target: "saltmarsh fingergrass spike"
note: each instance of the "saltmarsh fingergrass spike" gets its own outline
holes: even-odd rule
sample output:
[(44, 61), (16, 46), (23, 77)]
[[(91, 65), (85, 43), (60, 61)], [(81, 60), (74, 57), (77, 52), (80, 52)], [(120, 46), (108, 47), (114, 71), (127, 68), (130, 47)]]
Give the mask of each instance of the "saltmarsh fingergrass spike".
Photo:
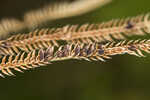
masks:
[(99, 7), (103, 7), (102, 6), (107, 4), (111, 2), (113, 0), (75, 0), (75, 1), (68, 3), (70, 2), (65, 2), (53, 4), (48, 4), (50, 5), (45, 6), (42, 8), (30, 11), (26, 13), (25, 13), (24, 17), (24, 21), (25, 25), (29, 28), (34, 28), (44, 23), (45, 22), (58, 19), (65, 18), (73, 16), (75, 16), (83, 14), (93, 10)]
[(138, 35), (143, 35), (147, 32), (148, 33), (150, 33), (149, 18), (149, 14), (144, 15), (144, 14), (139, 16), (123, 19), (118, 19), (102, 23), (98, 24), (85, 24), (80, 26), (78, 25), (69, 25), (62, 27), (59, 28), (45, 29), (36, 30), (27, 34), (22, 34), (14, 35), (9, 38), (5, 40), (0, 41), (0, 54), (4, 54), (5, 55), (18, 53), (20, 49), (24, 51), (28, 52), (39, 49), (46, 48), (50, 46), (59, 46), (59, 43), (58, 45), (57, 41), (62, 40), (66, 41), (69, 43), (89, 43), (96, 42), (109, 41), (113, 41), (112, 37), (116, 38), (117, 39), (125, 39), (125, 38), (122, 34), (122, 33), (127, 36)]
[(59, 3), (59, 2), (52, 4), (51, 3), (40, 8), (29, 11), (27, 11), (23, 16), (22, 15), (23, 19), (22, 21), (15, 18), (5, 18), (1, 20), (0, 21), (0, 39), (7, 38), (10, 34), (11, 33), (15, 32), (16, 33), (25, 29), (28, 28), (29, 30), (34, 29), (42, 24), (47, 22), (48, 21), (56, 20), (57, 19), (66, 18), (68, 17), (80, 15), (88, 12), (102, 6), (107, 4), (111, 2), (111, 0), (76, 0), (72, 2), (65, 2)]
[[(35, 51), (18, 53), (17, 55), (3, 56), (0, 64), (0, 69), (1, 73), (0, 76), (3, 77), (8, 76), (12, 76), (16, 75), (12, 72), (12, 69), (20, 72), (24, 72), (21, 70), (26, 70), (32, 68), (48, 65), (46, 64), (52, 64), (52, 62), (57, 61), (61, 61), (71, 59), (83, 59), (89, 61), (105, 61), (105, 59), (110, 59), (115, 55), (127, 54), (136, 56), (140, 57), (144, 57), (143, 51), (149, 53), (150, 53), (150, 40), (131, 40), (129, 41), (113, 42), (109, 42), (105, 44), (95, 42), (91, 43), (74, 44), (70, 44), (59, 46), (60, 47), (55, 46), (51, 46), (46, 49), (42, 49)], [(8, 57), (8, 61), (7, 59)]]
[[(150, 28), (149, 13), (145, 14), (141, 14), (141, 15), (129, 18), (121, 19), (117, 19), (106, 22), (105, 22), (98, 24), (85, 24), (80, 26), (78, 25), (69, 25), (62, 27), (58, 28), (46, 29), (38, 29), (34, 31), (27, 34), (22, 34), (14, 35), (7, 39), (2, 41), (0, 45), (0, 51), (6, 51), (1, 53), (6, 54), (14, 54), (13, 50), (16, 54), (19, 50), (17, 48), (27, 52), (39, 49), (46, 48), (50, 46), (57, 46), (61, 45), (57, 42), (60, 40), (67, 41), (65, 42), (72, 43), (89, 43), (96, 42), (109, 41), (113, 41), (114, 38), (117, 39), (121, 40), (127, 38), (123, 35), (129, 36), (138, 35), (143, 35), (146, 33), (150, 33)], [(8, 44), (9, 46), (11, 48), (8, 48)], [(4, 47), (5, 45), (5, 49)]]
[[(124, 18), (118, 19), (113, 19), (109, 21), (98, 24), (85, 24), (80, 26), (78, 25), (68, 25), (62, 28), (63, 32), (61, 33), (64, 34), (63, 40), (68, 41), (70, 43), (90, 43), (94, 41), (100, 42), (103, 41), (113, 41), (113, 39), (116, 39), (121, 40), (126, 38), (125, 36), (141, 35), (145, 35), (145, 33), (150, 33), (150, 23), (149, 19), (150, 15), (148, 12), (147, 14), (143, 14), (133, 17)], [(61, 37), (62, 38), (63, 34)]]

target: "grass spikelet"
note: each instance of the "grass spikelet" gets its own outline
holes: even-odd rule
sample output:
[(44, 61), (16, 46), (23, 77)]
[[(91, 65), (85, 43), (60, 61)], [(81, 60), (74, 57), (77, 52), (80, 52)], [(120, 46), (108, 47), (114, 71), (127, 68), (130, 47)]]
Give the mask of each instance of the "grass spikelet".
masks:
[(80, 15), (90, 11), (98, 7), (100, 7), (112, 1), (110, 0), (76, 0), (76, 1), (69, 3), (70, 2), (59, 3), (61, 4), (56, 3), (58, 4), (52, 4), (54, 5), (51, 4), (37, 10), (35, 10), (28, 12), (24, 15), (24, 22), (26, 23), (27, 27), (32, 28), (33, 28), (47, 21), (52, 20), (63, 18), (74, 16)]
[(23, 17), (23, 20), (21, 21), (17, 19), (13, 18), (6, 18), (0, 21), (0, 39), (6, 38), (9, 34), (9, 33), (18, 32), (21, 30), (25, 29), (27, 28), (32, 29), (48, 21), (55, 20), (55, 19), (59, 19), (68, 17), (75, 16), (82, 14), (83, 14), (92, 10), (98, 7), (100, 7), (112, 1), (110, 0), (77, 0), (75, 1), (70, 3), (68, 2), (52, 4), (47, 5), (42, 8), (41, 8), (34, 10), (26, 12)]
[(1, 40), (0, 43), (0, 54), (5, 55), (9, 55), (19, 53), (21, 49), (22, 50), (28, 52), (33, 51), (39, 49), (48, 48), (50, 46), (57, 46), (59, 45), (56, 40), (59, 40), (60, 38), (60, 32), (59, 28), (57, 29), (46, 29), (36, 30), (27, 34), (22, 34), (14, 35), (9, 38), (5, 40)]
[[(113, 38), (121, 40), (121, 39), (125, 39), (125, 37), (124, 35), (128, 36), (137, 35), (143, 35), (146, 33), (150, 33), (149, 18), (149, 14), (143, 14), (138, 16), (129, 18), (112, 20), (110, 21), (98, 24), (85, 24), (80, 26), (76, 25), (69, 25), (62, 27), (54, 29), (46, 29), (36, 30), (27, 34), (21, 34), (15, 35), (2, 42), (10, 46), (12, 49), (8, 51), (16, 51), (14, 52), (18, 53), (19, 50), (16, 49), (17, 47), (27, 52), (38, 49), (46, 48), (53, 45), (54, 46), (59, 46), (59, 43), (58, 45), (57, 41), (62, 40), (66, 41), (69, 43), (89, 43), (96, 42), (109, 41), (113, 41)], [(7, 51), (5, 50), (8, 46), (4, 46), (7, 47), (5, 48), (1, 47), (3, 50), (1, 51)], [(11, 54), (11, 52), (9, 53), (7, 52), (6, 54)]]
[(10, 76), (14, 76), (15, 74), (10, 70), (13, 69), (17, 71), (22, 72), (24, 72), (21, 70), (26, 70), (32, 68), (39, 67), (37, 66), (42, 66), (50, 63), (45, 59), (48, 56), (45, 56), (43, 51), (42, 50), (38, 51), (38, 53), (37, 55), (35, 51), (31, 52), (28, 53), (26, 57), (25, 54), (25, 52), (21, 53), (18, 53), (20, 54), (14, 56), (10, 55), (8, 58), (8, 61), (6, 60), (7, 56), (4, 56), (2, 59), (0, 66), (1, 66), (0, 68), (1, 72), (0, 76), (2, 77), (6, 77), (4, 75)]
[(0, 21), (0, 39), (6, 38), (9, 34), (10, 33), (22, 30), (24, 27), (24, 23), (16, 19), (12, 18), (10, 19), (4, 19)]
[[(128, 36), (139, 35), (144, 35), (146, 33), (150, 33), (150, 27), (149, 16), (150, 16), (148, 12), (146, 15), (142, 14), (138, 16), (128, 18), (118, 19), (114, 19), (110, 21), (101, 23), (99, 24), (85, 24), (80, 26), (76, 25), (68, 25), (62, 28), (63, 32), (61, 33), (65, 35), (61, 35), (62, 40), (68, 41), (70, 43), (90, 43), (94, 41), (98, 42), (105, 41), (113, 41), (113, 39), (117, 39), (122, 40), (120, 39), (125, 39), (125, 37), (124, 35)], [(63, 36), (65, 37), (62, 37)]]
[[(55, 61), (61, 61), (71, 59), (83, 59), (89, 61), (96, 61), (100, 60), (101, 61), (105, 61), (105, 59), (111, 59), (112, 56), (117, 55), (127, 54), (136, 56), (140, 57), (144, 57), (144, 55), (142, 51), (149, 53), (150, 53), (150, 40), (132, 40), (130, 41), (122, 41), (117, 43), (113, 42), (109, 42), (105, 44), (98, 43), (84, 44), (86, 43), (78, 44), (71, 44), (63, 45), (58, 47), (54, 46), (49, 47), (45, 50), (43, 49), (36, 51), (29, 52), (27, 53), (23, 52), (13, 56), (11, 55), (2, 57), (2, 60), (0, 64), (0, 68), (1, 72), (0, 76), (3, 77), (5, 75), (9, 76), (16, 75), (10, 70), (13, 69), (17, 71), (22, 72), (22, 70), (26, 70), (32, 68), (43, 66), (47, 64), (49, 64)], [(7, 59), (8, 57), (8, 61)]]

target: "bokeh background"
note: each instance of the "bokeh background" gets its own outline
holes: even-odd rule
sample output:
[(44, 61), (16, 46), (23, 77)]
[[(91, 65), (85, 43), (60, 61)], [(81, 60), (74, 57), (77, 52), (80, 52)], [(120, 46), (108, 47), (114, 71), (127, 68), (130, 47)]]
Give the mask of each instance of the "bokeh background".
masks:
[[(4, 79), (0, 78), (0, 100), (149, 100), (150, 98), (150, 55), (146, 54), (147, 57), (143, 58), (139, 58), (132, 56), (128, 55), (124, 55), (114, 56), (112, 60), (107, 60), (107, 62), (94, 61), (92, 62), (72, 60), (56, 62), (50, 65), (34, 69), (27, 71), (23, 74), (18, 72), (16, 77), (9, 77)], [(113, 0), (113, 2), (101, 8), (95, 10), (86, 14), (70, 18), (67, 18), (49, 22), (41, 27), (53, 27), (62, 26), (68, 24), (98, 23), (109, 20), (113, 18), (120, 18), (130, 16), (134, 16), (143, 13), (150, 12), (150, 0)], [(0, 19), (8, 17), (14, 17), (20, 19), (22, 19), (23, 14), (29, 10), (38, 8), (43, 6), (46, 4), (54, 2), (61, 2), (64, 0), (0, 0)], [(147, 34), (146, 36), (139, 38), (150, 38)], [(140, 37), (132, 37), (128, 39), (135, 39)]]

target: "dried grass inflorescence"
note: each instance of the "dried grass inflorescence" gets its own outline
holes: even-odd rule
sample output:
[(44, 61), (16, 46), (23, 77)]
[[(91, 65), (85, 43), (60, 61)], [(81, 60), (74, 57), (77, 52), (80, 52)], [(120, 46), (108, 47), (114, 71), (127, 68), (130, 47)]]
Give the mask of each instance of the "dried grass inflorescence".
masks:
[[(143, 51), (149, 53), (150, 53), (150, 40), (132, 40), (128, 41), (114, 42), (115, 39), (121, 40), (125, 40), (127, 36), (139, 35), (143, 35), (146, 33), (150, 33), (150, 23), (149, 18), (150, 14), (149, 13), (145, 14), (142, 14), (138, 16), (119, 19), (114, 19), (110, 21), (97, 24), (72, 25), (67, 25), (63, 27), (48, 29), (38, 29), (27, 34), (20, 34), (11, 36), (4, 40), (0, 40), (0, 55), (1, 59), (0, 66), (0, 77), (11, 76), (15, 76), (12, 70), (17, 70), (15, 71), (24, 72), (21, 70), (27, 70), (33, 68), (50, 64), (55, 61), (61, 61), (71, 59), (79, 59), (79, 60), (83, 59), (88, 61), (92, 61), (92, 60), (96, 61), (101, 60), (99, 61), (104, 61), (107, 59), (111, 59), (112, 56), (116, 55), (127, 54), (136, 56), (140, 57), (144, 57)], [(84, 13), (96, 8), (96, 7), (101, 6), (111, 1), (112, 0), (79, 0), (69, 3), (62, 3), (60, 6), (59, 4), (52, 6), (48, 6), (38, 10), (27, 12), (24, 17), (23, 21), (19, 21), (15, 19), (5, 19), (0, 22), (0, 32), (4, 34), (0, 35), (1, 36), (5, 34), (9, 32), (16, 31), (20, 30), (27, 27), (29, 28), (33, 28), (39, 25), (44, 22), (51, 20), (77, 15)]]
[[(78, 25), (67, 26), (63, 27), (63, 32), (61, 33), (64, 34), (63, 41), (64, 40), (65, 40), (72, 43), (89, 43), (95, 41), (99, 42), (102, 41), (113, 41), (113, 39), (117, 39), (122, 40), (120, 39), (125, 39), (125, 36), (142, 35), (144, 35), (146, 33), (150, 33), (150, 28), (149, 13), (147, 14), (142, 14), (138, 16), (125, 18), (119, 19), (114, 19), (110, 21), (101, 23), (99, 24), (90, 24), (92, 25), (86, 24), (79, 27)], [(61, 36), (62, 37), (63, 35)]]
[(24, 27), (24, 23), (23, 22), (13, 18), (9, 19), (4, 19), (0, 21), (0, 39), (6, 38), (9, 34), (10, 33), (16, 32), (16, 30), (19, 31), (23, 29)]
[(48, 53), (45, 51), (43, 54), (42, 50), (38, 52), (38, 53), (37, 55), (35, 51), (31, 52), (29, 52), (25, 57), (25, 52), (21, 53), (18, 53), (20, 54), (14, 56), (12, 55), (8, 56), (10, 57), (5, 56), (3, 57), (0, 65), (0, 69), (3, 74), (0, 74), (1, 77), (5, 77), (3, 76), (6, 75), (10, 76), (14, 75), (12, 71), (10, 70), (13, 69), (17, 71), (22, 72), (22, 70), (20, 69), (28, 70), (26, 69), (33, 68), (44, 65), (49, 64), (49, 62), (44, 58), (42, 58), (47, 56), (44, 56), (44, 53)]
[(26, 51), (27, 52), (32, 51), (37, 49), (48, 48), (50, 46), (58, 46), (58, 44), (56, 40), (59, 40), (60, 35), (59, 32), (60, 32), (59, 28), (57, 29), (46, 29), (36, 30), (27, 34), (22, 34), (14, 35), (9, 38), (5, 40), (1, 40), (0, 43), (0, 54), (5, 55), (9, 55), (19, 53), (20, 50)]
[[(2, 77), (4, 77), (4, 75), (8, 75), (9, 76), (14, 75), (11, 70), (12, 69), (16, 70), (17, 71), (22, 72), (22, 70), (20, 69), (26, 70), (28, 69), (37, 67), (52, 63), (52, 62), (56, 61), (60, 61), (70, 59), (77, 59), (81, 60), (82, 59), (90, 61), (92, 60), (96, 60), (105, 61), (105, 59), (110, 59), (111, 57), (112, 56), (122, 54), (127, 54), (134, 55), (140, 57), (144, 57), (142, 51), (149, 53), (150, 53), (150, 40), (133, 40), (129, 41), (124, 41), (117, 43), (113, 42), (105, 43), (107, 44), (97, 43), (90, 43), (84, 44), (86, 43), (78, 44), (71, 44), (63, 45), (59, 47), (53, 46), (48, 47), (46, 50), (43, 49), (36, 51), (35, 50), (31, 52), (26, 53), (24, 52), (20, 53), (17, 55), (4, 56), (2, 59), (0, 66), (0, 69), (2, 73), (0, 75)], [(8, 57), (8, 61), (7, 59)]]
[(2, 19), (0, 23), (0, 35), (0, 39), (2, 39), (1, 37), (6, 38), (9, 34), (10, 33), (19, 32), (20, 30), (27, 29), (25, 28), (31, 29), (35, 28), (48, 21), (64, 18), (80, 15), (95, 9), (96, 8), (100, 7), (112, 1), (110, 0), (76, 0), (76, 1), (69, 3), (70, 2), (65, 2), (53, 4), (45, 5), (44, 7), (30, 11), (26, 12), (23, 17), (23, 20), (21, 21), (17, 19), (13, 18)]
[(32, 51), (36, 49), (40, 49), (49, 47), (50, 46), (58, 46), (60, 45), (56, 42), (60, 40), (66, 41), (69, 43), (76, 43), (80, 44), (85, 43), (99, 42), (106, 41), (113, 41), (114, 37), (116, 39), (122, 40), (120, 39), (125, 39), (125, 34), (126, 36), (139, 35), (143, 35), (146, 33), (150, 33), (149, 14), (143, 14), (138, 16), (129, 18), (112, 20), (110, 21), (99, 24), (90, 24), (92, 25), (87, 24), (79, 26), (80, 25), (68, 25), (60, 28), (46, 29), (36, 30), (27, 34), (22, 34), (14, 35), (11, 37), (5, 40), (1, 41), (1, 46), (0, 48), (1, 54), (6, 54), (4, 55), (10, 54), (14, 54), (19, 52), (19, 48), (20, 49), (27, 52)]
[(102, 6), (112, 1), (110, 0), (76, 0), (76, 1), (69, 3), (68, 2), (53, 4), (53, 5), (51, 4), (42, 8), (28, 12), (24, 15), (24, 22), (26, 23), (27, 27), (32, 28), (40, 25), (41, 24), (50, 20), (54, 20), (58, 19), (63, 18), (74, 16), (80, 15), (90, 11), (94, 9)]

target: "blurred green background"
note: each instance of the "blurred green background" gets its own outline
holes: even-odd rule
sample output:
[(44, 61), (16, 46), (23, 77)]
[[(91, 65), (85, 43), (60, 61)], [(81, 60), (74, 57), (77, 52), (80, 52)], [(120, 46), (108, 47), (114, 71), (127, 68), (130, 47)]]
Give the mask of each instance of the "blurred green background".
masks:
[[(0, 78), (0, 100), (149, 100), (150, 98), (150, 55), (146, 54), (147, 57), (143, 58), (138, 58), (133, 56), (125, 55), (114, 56), (112, 60), (107, 60), (107, 62), (92, 62), (72, 60), (65, 61), (55, 62), (51, 65), (38, 68), (27, 71), (23, 74), (16, 71), (17, 77), (9, 77), (5, 79)], [(143, 13), (150, 12), (150, 0), (113, 0), (113, 2), (108, 5), (104, 6), (103, 8), (99, 8), (93, 11), (83, 15), (69, 18), (62, 19), (50, 22), (42, 27), (53, 27), (62, 26), (68, 24), (74, 24), (95, 23), (99, 23), (103, 21), (107, 21), (113, 18), (120, 18), (130, 16), (134, 16)], [(38, 8), (52, 2), (61, 2), (64, 0), (0, 0), (0, 19), (8, 17), (14, 17), (19, 19), (23, 19), (22, 18), (23, 13), (28, 11), (32, 9)], [(132, 37), (128, 39), (135, 39), (140, 37)], [(146, 36), (141, 38), (150, 38), (147, 34)]]

